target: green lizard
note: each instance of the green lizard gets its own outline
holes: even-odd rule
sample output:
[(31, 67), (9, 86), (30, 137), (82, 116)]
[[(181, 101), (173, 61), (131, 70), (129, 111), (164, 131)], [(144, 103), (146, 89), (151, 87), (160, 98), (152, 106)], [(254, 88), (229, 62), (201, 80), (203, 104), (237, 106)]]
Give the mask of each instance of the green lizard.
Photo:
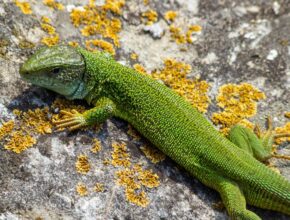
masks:
[(231, 131), (228, 139), (221, 135), (204, 116), (195, 109), (186, 101), (169, 88), (154, 80), (118, 63), (109, 55), (105, 53), (92, 53), (80, 48), (74, 48), (66, 46), (57, 46), (49, 48), (42, 48), (23, 64), (20, 70), (21, 77), (34, 84), (54, 91), (70, 99), (84, 99), (95, 107), (81, 114), (76, 111), (68, 112), (62, 112), (69, 117), (56, 122), (58, 128), (76, 129), (85, 126), (101, 123), (113, 116), (126, 120), (157, 147), (203, 183), (219, 192), (229, 215), (233, 219), (255, 220), (260, 219), (257, 215), (246, 208), (246, 204), (277, 211), (290, 215), (290, 182), (264, 165), (259, 160), (264, 160), (272, 156), (268, 147), (272, 145), (273, 131), (259, 138), (251, 131), (241, 126), (235, 126)]

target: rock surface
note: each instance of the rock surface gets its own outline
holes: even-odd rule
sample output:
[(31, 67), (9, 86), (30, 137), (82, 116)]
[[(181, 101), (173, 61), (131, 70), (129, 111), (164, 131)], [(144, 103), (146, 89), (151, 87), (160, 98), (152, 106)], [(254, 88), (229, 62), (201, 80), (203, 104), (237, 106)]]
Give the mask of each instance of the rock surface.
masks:
[[(71, 133), (63, 132), (39, 136), (37, 145), (17, 155), (0, 147), (0, 219), (138, 219), (227, 219), (226, 211), (213, 209), (213, 203), (220, 201), (218, 194), (191, 177), (168, 158), (164, 161), (155, 165), (150, 162), (139, 149), (140, 144), (131, 140), (127, 133), (127, 123), (117, 119), (107, 121), (102, 127), (101, 132), (97, 133), (92, 130)], [(165, 58), (174, 58), (193, 65), (193, 76), (199, 76), (212, 84), (210, 95), (213, 101), (220, 86), (227, 83), (249, 82), (266, 94), (267, 99), (261, 102), (255, 122), (263, 123), (265, 116), (270, 115), (274, 118), (274, 125), (279, 126), (285, 123), (284, 112), (290, 110), (290, 47), (288, 43), (290, 34), (290, 4), (288, 0), (273, 1), (263, 0), (225, 0), (221, 1), (175, 0), (165, 1), (149, 0), (149, 7), (156, 9), (160, 15), (171, 9), (179, 12), (176, 22), (180, 27), (185, 27), (189, 24), (200, 24), (203, 28), (202, 34), (194, 36), (193, 44), (186, 44), (184, 49), (170, 39), (170, 34), (163, 19), (159, 17), (158, 25), (153, 28), (149, 28), (140, 23), (140, 15), (144, 10), (143, 1), (127, 0), (122, 19), (121, 46), (116, 59), (129, 62), (131, 52), (137, 52), (139, 61), (149, 70), (160, 68)], [(46, 34), (40, 29), (39, 20), (42, 15), (49, 16), (63, 41), (83, 38), (71, 24), (68, 12), (48, 10), (40, 1), (30, 1), (34, 15), (24, 15), (10, 0), (1, 0), (0, 8), (0, 120), (13, 119), (12, 109), (17, 108), (22, 110), (49, 105), (55, 97), (54, 93), (29, 85), (21, 80), (18, 73), (19, 66), (35, 49), (20, 48), (21, 42), (28, 41), (40, 47), (40, 39)], [(146, 191), (151, 203), (145, 208), (126, 202), (124, 189), (114, 182), (115, 167), (102, 165), (104, 158), (110, 157), (112, 141), (126, 141), (133, 162), (142, 163), (160, 176), (160, 186)], [(106, 190), (101, 193), (91, 192), (83, 198), (76, 193), (75, 188), (79, 182), (85, 183), (90, 190), (96, 182), (103, 182)], [(75, 168), (76, 157), (82, 153), (88, 154), (92, 168), (87, 175), (80, 175)], [(281, 214), (249, 207), (264, 219), (290, 219)], [(97, 155), (90, 153), (91, 140), (97, 136), (102, 142), (103, 150)], [(290, 163), (273, 160), (284, 176), (290, 180)], [(65, 5), (85, 5), (87, 1), (66, 0), (61, 2)], [(283, 152), (290, 154), (289, 144), (283, 144)], [(214, 101), (209, 110), (208, 117), (216, 107)]]

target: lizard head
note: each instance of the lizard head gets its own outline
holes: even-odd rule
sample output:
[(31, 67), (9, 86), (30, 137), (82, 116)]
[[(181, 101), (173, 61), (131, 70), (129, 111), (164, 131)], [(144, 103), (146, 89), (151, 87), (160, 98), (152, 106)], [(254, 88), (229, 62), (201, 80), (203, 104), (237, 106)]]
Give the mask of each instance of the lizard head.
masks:
[(71, 99), (84, 98), (86, 89), (85, 84), (83, 80), (85, 76), (86, 66), (84, 58), (78, 51), (77, 49), (67, 46), (55, 46), (53, 47), (48, 47), (42, 48), (38, 50), (21, 66), (20, 70), (20, 74), (23, 79), (35, 85), (43, 87), (49, 89), (67, 97)]

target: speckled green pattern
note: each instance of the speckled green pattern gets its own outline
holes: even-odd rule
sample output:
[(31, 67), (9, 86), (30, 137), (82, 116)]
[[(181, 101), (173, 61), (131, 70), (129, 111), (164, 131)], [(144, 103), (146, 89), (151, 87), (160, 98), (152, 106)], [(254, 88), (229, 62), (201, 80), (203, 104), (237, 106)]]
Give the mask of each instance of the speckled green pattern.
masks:
[[(83, 55), (86, 65), (84, 80), (85, 88), (81, 89), (87, 93), (85, 98), (89, 103), (94, 104), (101, 98), (105, 98), (111, 102), (112, 111), (107, 116), (113, 115), (129, 122), (142, 134), (161, 150), (206, 185), (215, 189), (220, 193), (228, 212), (232, 219), (261, 219), (251, 211), (246, 210), (246, 203), (263, 208), (279, 211), (290, 215), (290, 183), (283, 177), (271, 170), (244, 151), (222, 136), (202, 115), (187, 102), (173, 91), (158, 82), (116, 62), (108, 55), (101, 53), (94, 54), (81, 49), (76, 50)], [(88, 120), (97, 120), (96, 114), (90, 114), (90, 117), (86, 116)]]

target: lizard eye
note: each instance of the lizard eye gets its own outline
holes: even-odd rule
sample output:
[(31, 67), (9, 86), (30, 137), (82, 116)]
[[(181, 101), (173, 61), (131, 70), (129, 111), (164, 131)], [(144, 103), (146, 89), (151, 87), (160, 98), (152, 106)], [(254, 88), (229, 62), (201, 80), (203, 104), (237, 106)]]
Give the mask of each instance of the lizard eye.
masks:
[(61, 68), (54, 68), (51, 72), (54, 74), (59, 74), (61, 72)]

